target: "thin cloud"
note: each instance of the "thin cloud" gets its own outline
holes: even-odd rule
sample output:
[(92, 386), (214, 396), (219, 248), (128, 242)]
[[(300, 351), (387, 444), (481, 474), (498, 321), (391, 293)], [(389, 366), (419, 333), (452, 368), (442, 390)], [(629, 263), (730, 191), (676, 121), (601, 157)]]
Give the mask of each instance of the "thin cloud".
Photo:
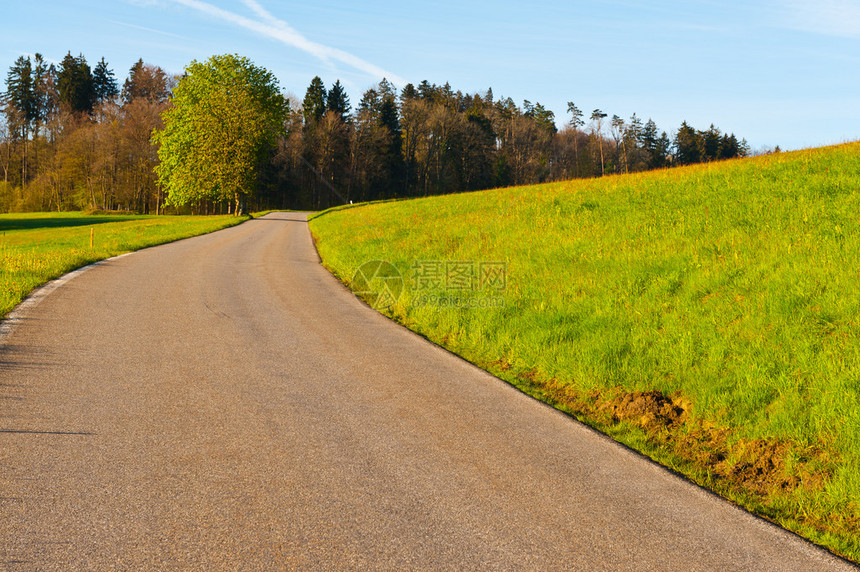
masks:
[(775, 4), (775, 8), (780, 11), (781, 23), (786, 27), (797, 30), (831, 36), (854, 38), (860, 36), (860, 4), (855, 0), (819, 0), (812, 2), (805, 0), (785, 0)]
[(206, 14), (226, 21), (261, 35), (278, 41), (306, 52), (312, 55), (328, 65), (334, 61), (342, 63), (380, 79), (384, 77), (400, 87), (407, 83), (404, 79), (375, 65), (344, 51), (311, 41), (290, 26), (267, 11), (255, 0), (242, 0), (244, 4), (250, 8), (261, 21), (251, 19), (222, 9), (199, 0), (173, 0), (174, 2)]
[(109, 22), (117, 25), (135, 29), (147, 32), (175, 38), (180, 39), (187, 40), (187, 37), (146, 27), (128, 23), (111, 20), (108, 20)]

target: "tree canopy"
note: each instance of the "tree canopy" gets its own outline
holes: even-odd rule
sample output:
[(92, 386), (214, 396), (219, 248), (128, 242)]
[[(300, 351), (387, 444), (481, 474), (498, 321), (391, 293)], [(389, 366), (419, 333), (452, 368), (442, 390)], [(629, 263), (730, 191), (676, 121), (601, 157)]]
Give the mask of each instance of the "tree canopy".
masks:
[(158, 155), (161, 161), (156, 170), (160, 184), (167, 190), (167, 204), (179, 206), (202, 200), (233, 202), (239, 215), (248, 198), (254, 196), (261, 164), (267, 159), (284, 127), (288, 105), (278, 89), (277, 81), (270, 72), (254, 65), (247, 59), (236, 55), (220, 55), (201, 63), (194, 61), (186, 67), (186, 75), (179, 82), (173, 94), (172, 106), (163, 114), (164, 128), (154, 133), (154, 140), (159, 146)]

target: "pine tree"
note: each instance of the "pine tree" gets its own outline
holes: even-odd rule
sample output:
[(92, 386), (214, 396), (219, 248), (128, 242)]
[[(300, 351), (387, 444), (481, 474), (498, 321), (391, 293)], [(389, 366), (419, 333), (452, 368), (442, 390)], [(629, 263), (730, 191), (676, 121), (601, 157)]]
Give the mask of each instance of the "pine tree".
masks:
[(554, 135), (557, 131), (554, 115), (552, 111), (546, 109), (539, 103), (531, 104), (527, 99), (524, 103), (524, 116), (534, 120), (537, 125)]
[(113, 71), (109, 69), (103, 56), (93, 72), (93, 77), (95, 97), (97, 102), (109, 101), (119, 95), (119, 91), (118, 84), (115, 78)]
[(328, 93), (326, 97), (326, 104), (327, 110), (331, 111), (339, 115), (345, 119), (348, 117), (351, 108), (348, 96), (345, 91), (339, 80), (337, 80)]
[(740, 156), (740, 146), (738, 141), (733, 133), (730, 135), (723, 135), (720, 146), (720, 159), (731, 159)]
[(711, 123), (709, 130), (700, 134), (702, 141), (702, 148), (703, 154), (702, 159), (705, 161), (712, 161), (720, 159), (722, 154), (721, 151), (722, 133)]
[(47, 66), (41, 54), (37, 53), (34, 58), (33, 77), (32, 83), (33, 87), (34, 105), (33, 121), (35, 121), (35, 134), (38, 136), (41, 126), (45, 123), (55, 110), (56, 102), (55, 86), (56, 72), (53, 65)]
[(168, 85), (168, 76), (161, 67), (145, 64), (141, 58), (130, 69), (128, 78), (125, 80), (122, 91), (122, 99), (124, 104), (128, 104), (135, 99), (143, 98), (153, 103), (164, 103), (170, 98), (170, 89)]
[(669, 165), (669, 158), (671, 147), (671, 141), (667, 133), (664, 130), (656, 143), (654, 161), (655, 168), (662, 168)]
[(323, 82), (319, 76), (313, 77), (313, 79), (306, 92), (302, 107), (303, 118), (306, 126), (316, 125), (320, 121), (326, 110), (326, 105), (327, 93)]
[(64, 58), (58, 73), (57, 82), (60, 103), (68, 106), (71, 111), (78, 113), (91, 112), (95, 101), (95, 90), (93, 77), (90, 68), (82, 54), (75, 58), (69, 52)]
[(7, 74), (6, 84), (7, 88), (5, 96), (10, 108), (18, 113), (23, 122), (21, 126), (25, 137), (29, 131), (31, 123), (35, 120), (37, 103), (33, 82), (33, 72), (32, 63), (29, 57), (20, 56), (15, 62)]
[(675, 138), (675, 153), (676, 161), (681, 165), (688, 165), (701, 162), (703, 158), (703, 140), (701, 134), (684, 121), (678, 131)]
[(417, 99), (419, 96), (418, 92), (412, 83), (408, 83), (401, 92), (401, 102), (411, 101)]
[(423, 99), (429, 101), (436, 101), (437, 97), (437, 92), (438, 90), (436, 86), (431, 84), (426, 80), (422, 80), (417, 89), (419, 96)]

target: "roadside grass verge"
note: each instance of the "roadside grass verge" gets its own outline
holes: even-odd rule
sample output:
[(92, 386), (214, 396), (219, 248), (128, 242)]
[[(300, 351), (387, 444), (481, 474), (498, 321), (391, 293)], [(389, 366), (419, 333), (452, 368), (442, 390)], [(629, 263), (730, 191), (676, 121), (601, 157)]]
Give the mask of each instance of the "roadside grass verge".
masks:
[[(99, 260), (140, 249), (225, 228), (246, 221), (249, 217), (219, 216), (152, 216), (130, 215), (88, 215), (81, 213), (0, 214), (0, 317), (4, 316), (37, 287), (68, 272)], [(93, 233), (93, 248), (89, 247)]]
[[(320, 213), (310, 223), (324, 266), (372, 304), (388, 279), (355, 274), (365, 261), (385, 260), (403, 276), (403, 292), (381, 312), (525, 391), (569, 413), (737, 503), (855, 561), (860, 560), (860, 240), (860, 143), (655, 172), (368, 205)], [(483, 282), (481, 263), (504, 262), (506, 284)], [(465, 271), (474, 275), (468, 288), (462, 280)]]

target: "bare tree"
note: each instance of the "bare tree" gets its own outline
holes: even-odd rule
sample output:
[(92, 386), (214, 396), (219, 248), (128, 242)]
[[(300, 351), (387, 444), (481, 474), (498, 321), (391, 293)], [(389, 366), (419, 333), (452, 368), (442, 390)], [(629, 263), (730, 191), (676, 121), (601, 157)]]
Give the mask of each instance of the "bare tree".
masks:
[(569, 125), (573, 132), (573, 138), (575, 170), (576, 177), (579, 177), (579, 166), (578, 145), (577, 141), (578, 137), (579, 128), (584, 126), (583, 113), (572, 101), (568, 101), (568, 111), (572, 117)]
[(607, 114), (598, 109), (594, 109), (590, 117), (593, 123), (593, 134), (596, 136), (598, 144), (601, 163), (601, 176), (605, 175), (603, 144), (602, 125), (603, 119), (607, 117)]

